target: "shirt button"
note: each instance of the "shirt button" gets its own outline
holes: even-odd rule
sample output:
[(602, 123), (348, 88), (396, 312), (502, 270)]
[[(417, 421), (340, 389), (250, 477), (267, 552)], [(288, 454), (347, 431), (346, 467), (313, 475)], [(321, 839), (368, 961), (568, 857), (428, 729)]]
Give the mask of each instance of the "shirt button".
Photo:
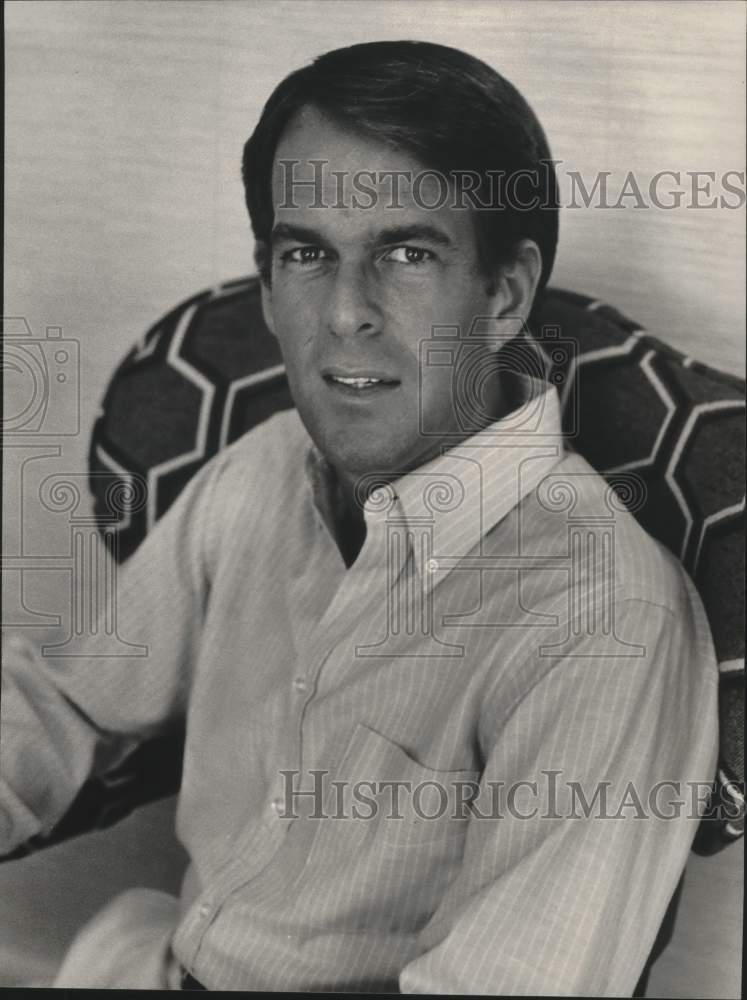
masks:
[(275, 815), (280, 815), (283, 806), (283, 802), (282, 798), (274, 798), (270, 804), (270, 808)]
[(293, 681), (293, 686), (295, 690), (301, 693), (305, 692), (308, 687), (307, 681), (302, 677), (296, 677)]
[(212, 906), (209, 903), (205, 902), (199, 908), (198, 912), (200, 917), (204, 919), (211, 913)]
[(426, 567), (429, 573), (434, 573), (438, 570), (439, 566), (438, 559), (432, 558), (427, 561)]

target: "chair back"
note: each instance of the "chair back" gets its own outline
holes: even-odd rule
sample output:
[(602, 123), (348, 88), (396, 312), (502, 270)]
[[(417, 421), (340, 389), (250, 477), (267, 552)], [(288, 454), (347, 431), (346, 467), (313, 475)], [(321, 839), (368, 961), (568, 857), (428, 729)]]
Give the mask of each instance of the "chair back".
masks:
[[(720, 690), (721, 748), (717, 790), (712, 800), (727, 818), (702, 822), (695, 847), (710, 853), (742, 834), (744, 768), (743, 741), (744, 578), (744, 382), (677, 353), (610, 306), (578, 294), (551, 288), (540, 299), (530, 321), (533, 336), (543, 349), (545, 377), (560, 390), (565, 428), (576, 449), (613, 484), (637, 482), (642, 488), (621, 493), (645, 529), (681, 559), (704, 601), (721, 667)], [(100, 529), (109, 534), (116, 559), (127, 559), (195, 472), (220, 449), (277, 411), (293, 406), (276, 340), (264, 325), (258, 278), (248, 276), (187, 299), (152, 327), (123, 360), (110, 383), (92, 438), (90, 454), (91, 482)], [(113, 510), (110, 478), (137, 500)]]

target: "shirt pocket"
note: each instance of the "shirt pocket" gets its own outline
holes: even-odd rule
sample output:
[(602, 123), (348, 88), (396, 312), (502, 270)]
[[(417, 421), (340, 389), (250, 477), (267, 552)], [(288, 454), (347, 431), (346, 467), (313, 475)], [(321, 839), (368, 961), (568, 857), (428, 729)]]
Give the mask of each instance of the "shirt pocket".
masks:
[(461, 866), (469, 813), (470, 790), (476, 789), (479, 773), (470, 769), (433, 769), (415, 760), (404, 748), (365, 724), (358, 723), (323, 795), (323, 817), (312, 821), (314, 832), (298, 888), (301, 894), (295, 901), (303, 906), (304, 897), (315, 901), (314, 919), (325, 918), (318, 905), (323, 898), (331, 906), (326, 916), (338, 930), (359, 928), (416, 932), (430, 917)]

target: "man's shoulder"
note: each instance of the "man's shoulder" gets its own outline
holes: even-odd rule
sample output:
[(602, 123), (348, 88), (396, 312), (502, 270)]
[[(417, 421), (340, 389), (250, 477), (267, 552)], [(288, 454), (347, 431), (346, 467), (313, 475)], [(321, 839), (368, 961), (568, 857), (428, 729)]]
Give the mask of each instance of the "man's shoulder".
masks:
[(514, 511), (522, 553), (539, 557), (546, 556), (565, 567), (565, 579), (583, 591), (607, 585), (616, 602), (631, 600), (648, 601), (680, 614), (688, 599), (685, 569), (677, 558), (645, 530), (627, 506), (639, 509), (645, 502), (645, 483), (638, 477), (621, 475), (610, 483), (578, 453), (568, 452), (536, 488), (525, 496)]
[(212, 524), (220, 525), (224, 533), (230, 533), (231, 527), (240, 522), (246, 531), (252, 531), (255, 519), (263, 517), (268, 505), (277, 504), (279, 498), (297, 496), (304, 473), (304, 459), (310, 440), (295, 409), (277, 413), (245, 433), (210, 459), (195, 478), (194, 486), (204, 512), (209, 511), (208, 519)]
[(246, 432), (216, 455), (210, 463), (223, 483), (229, 483), (234, 486), (241, 480), (256, 479), (259, 474), (264, 483), (277, 478), (281, 480), (290, 472), (297, 471), (309, 444), (309, 438), (295, 408), (278, 412)]
[(281, 445), (291, 445), (295, 442), (308, 442), (308, 435), (295, 408), (280, 410), (247, 431), (224, 449), (222, 453), (232, 458), (259, 451), (271, 451)]

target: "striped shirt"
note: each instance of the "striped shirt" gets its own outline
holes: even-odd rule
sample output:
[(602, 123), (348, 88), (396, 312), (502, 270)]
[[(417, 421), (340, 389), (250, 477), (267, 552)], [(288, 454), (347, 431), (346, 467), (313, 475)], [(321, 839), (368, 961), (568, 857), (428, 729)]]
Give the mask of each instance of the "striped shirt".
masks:
[(217, 456), (196, 475), (118, 576), (118, 633), (138, 655), (108, 659), (104, 635), (91, 640), (90, 656), (68, 660), (8, 658), (4, 672), (1, 838), (8, 848), (58, 821), (86, 776), (167, 720), (187, 712), (187, 737), (176, 830), (190, 857), (171, 946), (178, 962), (209, 989), (630, 996), (687, 859), (705, 786), (715, 772), (717, 745), (717, 666), (703, 607), (681, 564), (645, 533), (591, 466), (563, 445), (556, 390), (545, 387), (525, 407), (389, 485), (366, 490), (364, 547), (348, 569), (335, 542), (331, 475), (293, 410), (273, 417)]

